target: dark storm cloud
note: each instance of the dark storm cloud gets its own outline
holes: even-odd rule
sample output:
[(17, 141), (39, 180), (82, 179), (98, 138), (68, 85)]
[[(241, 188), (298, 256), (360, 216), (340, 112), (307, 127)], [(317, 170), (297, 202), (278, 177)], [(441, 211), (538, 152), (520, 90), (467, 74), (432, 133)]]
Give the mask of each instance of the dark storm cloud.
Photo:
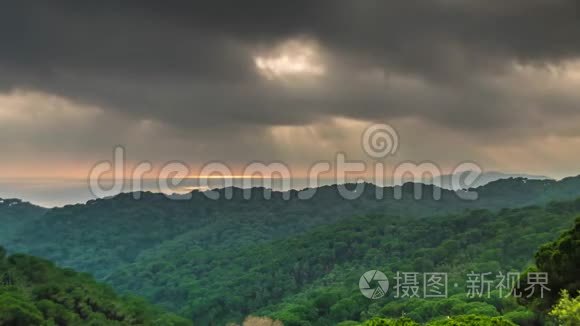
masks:
[[(453, 128), (498, 128), (528, 123), (521, 116), (521, 111), (533, 106), (534, 98), (525, 98), (488, 82), (486, 78), (508, 74), (514, 62), (545, 66), (580, 57), (580, 2), (572, 0), (470, 1), (449, 0), (429, 1), (271, 1), (120, 1), (104, 0), (91, 2), (69, 1), (16, 1), (4, 4), (0, 14), (0, 87), (6, 90), (13, 88), (35, 89), (98, 105), (137, 119), (156, 119), (176, 126), (224, 128), (234, 124), (247, 126), (298, 125), (336, 115), (360, 119), (381, 120), (403, 117), (415, 117)], [(256, 49), (269, 48), (293, 38), (308, 38), (320, 44), (328, 71), (321, 86), (312, 91), (285, 87), (262, 78), (255, 69), (252, 54)], [(417, 81), (423, 86), (416, 88), (394, 82), (381, 86), (365, 84), (351, 78), (358, 72), (376, 68)], [(557, 100), (559, 110), (575, 111), (574, 100)]]

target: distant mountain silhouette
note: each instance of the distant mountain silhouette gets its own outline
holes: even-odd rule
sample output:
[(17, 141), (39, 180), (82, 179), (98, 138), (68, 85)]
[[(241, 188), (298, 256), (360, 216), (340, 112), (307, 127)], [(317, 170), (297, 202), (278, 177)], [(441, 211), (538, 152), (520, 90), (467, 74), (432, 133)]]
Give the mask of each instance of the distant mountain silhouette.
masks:
[(47, 209), (37, 206), (19, 199), (6, 199), (0, 198), (0, 246), (11, 239), (13, 235), (19, 233), (24, 226), (29, 226), (33, 223), (45, 213)]
[[(484, 172), (478, 176), (474, 182), (468, 186), (471, 188), (475, 188), (480, 187), (495, 181), (505, 179), (517, 179), (542, 180), (555, 180), (551, 178), (546, 176), (518, 173), (508, 173), (493, 171)], [(463, 188), (452, 185), (452, 181), (454, 177), (458, 180), (463, 181), (467, 177), (468, 173), (472, 173), (472, 171), (461, 171), (463, 172), (458, 172), (453, 175), (445, 175), (439, 176), (434, 178), (433, 184), (440, 185), (442, 188), (455, 190)]]

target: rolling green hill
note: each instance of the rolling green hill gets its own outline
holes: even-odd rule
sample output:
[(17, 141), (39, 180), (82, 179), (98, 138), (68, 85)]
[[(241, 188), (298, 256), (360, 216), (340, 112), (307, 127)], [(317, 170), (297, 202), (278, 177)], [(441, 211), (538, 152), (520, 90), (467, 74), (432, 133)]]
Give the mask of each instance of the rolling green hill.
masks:
[[(540, 245), (553, 239), (571, 224), (580, 213), (580, 200), (571, 202), (553, 203), (546, 208), (536, 207), (502, 210), (496, 213), (484, 210), (444, 216), (415, 219), (384, 215), (361, 216), (348, 219), (331, 226), (320, 227), (302, 235), (268, 243), (260, 243), (227, 250), (206, 250), (198, 246), (186, 236), (178, 238), (140, 256), (137, 262), (112, 275), (108, 280), (118, 288), (143, 295), (156, 302), (177, 310), (199, 323), (235, 321), (248, 314), (264, 314), (283, 321), (287, 325), (333, 325), (342, 320), (355, 320), (380, 314), (399, 316), (404, 312), (417, 321), (424, 322), (433, 318), (452, 314), (480, 314), (494, 316), (512, 312), (517, 319), (524, 314), (514, 300), (492, 298), (466, 299), (465, 294), (465, 279), (468, 272), (519, 272), (532, 262), (533, 254)], [(447, 272), (451, 284), (458, 283), (459, 287), (450, 289), (449, 299), (443, 300), (383, 300), (376, 302), (363, 297), (358, 289), (358, 280), (366, 270), (378, 269), (392, 276), (397, 272)]]
[(0, 198), (0, 244), (15, 241), (14, 237), (18, 234), (21, 234), (23, 228), (32, 226), (47, 211), (47, 209), (16, 199), (4, 199)]
[(481, 208), (495, 210), (507, 207), (518, 207), (535, 204), (543, 204), (553, 200), (565, 200), (580, 197), (580, 176), (559, 181), (542, 180), (510, 179), (496, 181), (476, 189), (480, 199), (473, 201), (462, 200), (453, 191), (441, 189), (441, 200), (434, 200), (432, 195), (435, 187), (422, 185), (423, 198), (417, 201), (413, 198), (414, 184), (406, 184), (402, 187), (403, 199), (394, 199), (395, 187), (378, 188), (384, 192), (384, 199), (375, 199), (377, 188), (371, 184), (366, 185), (364, 193), (356, 200), (346, 200), (339, 195), (336, 185), (318, 188), (315, 196), (308, 200), (299, 200), (297, 191), (289, 192), (290, 199), (285, 201), (283, 193), (273, 191), (271, 200), (264, 199), (265, 189), (255, 187), (250, 200), (244, 199), (242, 189), (233, 189), (233, 199), (212, 200), (199, 192), (193, 192), (190, 200), (171, 200), (161, 194), (141, 193), (141, 200), (135, 200), (132, 194), (122, 194), (113, 198), (90, 201), (84, 205), (68, 206), (47, 211), (40, 220), (14, 227), (9, 222), (5, 224), (7, 229), (13, 229), (12, 236), (0, 240), (7, 249), (47, 258), (63, 266), (90, 273), (99, 279), (104, 279), (120, 267), (134, 262), (139, 255), (178, 237), (186, 237), (205, 250), (227, 250), (261, 242), (267, 242), (300, 234), (320, 225), (330, 225), (351, 216), (373, 214), (411, 217), (432, 216)]
[[(160, 194), (142, 193), (140, 201), (128, 194), (50, 210), (31, 209), (21, 216), (0, 211), (4, 228), (0, 241), (10, 252), (21, 252), (50, 259), (58, 265), (89, 273), (125, 293), (138, 294), (201, 325), (220, 325), (230, 322), (239, 322), (249, 315), (265, 315), (282, 321), (287, 325), (332, 325), (349, 320), (359, 322), (377, 316), (399, 317), (403, 313), (420, 323), (448, 315), (504, 316), (517, 322), (533, 320), (533, 313), (517, 304), (514, 299), (469, 298), (465, 297), (465, 274), (471, 272), (519, 272), (532, 263), (532, 255), (538, 246), (553, 239), (572, 222), (580, 209), (579, 201), (546, 204), (554, 200), (568, 200), (580, 197), (580, 176), (559, 181), (515, 179), (498, 180), (476, 189), (480, 199), (473, 201), (461, 200), (454, 192), (442, 189), (440, 201), (433, 199), (434, 186), (420, 185), (424, 197), (418, 201), (412, 197), (416, 185), (406, 184), (399, 188), (382, 188), (384, 199), (375, 199), (377, 188), (368, 183), (358, 199), (346, 200), (338, 194), (336, 186), (320, 187), (313, 199), (301, 200), (297, 191), (290, 192), (288, 201), (284, 193), (274, 192), (269, 200), (263, 198), (265, 189), (253, 188), (251, 200), (245, 199), (241, 189), (233, 189), (233, 199), (210, 200), (201, 192), (194, 192), (189, 200), (171, 200)], [(447, 299), (435, 302), (428, 300), (368, 300), (359, 293), (358, 280), (364, 272), (372, 269), (382, 270), (390, 276), (397, 272), (445, 272), (457, 287), (452, 288)], [(396, 200), (393, 193), (402, 189), (403, 199)]]
[(42, 259), (24, 255), (18, 255), (6, 256), (5, 250), (0, 246), (0, 325), (22, 326), (43, 325), (191, 325), (191, 321), (165, 312), (134, 297), (118, 297), (109, 286), (97, 284), (88, 274), (80, 274), (70, 270), (57, 268), (51, 263)]

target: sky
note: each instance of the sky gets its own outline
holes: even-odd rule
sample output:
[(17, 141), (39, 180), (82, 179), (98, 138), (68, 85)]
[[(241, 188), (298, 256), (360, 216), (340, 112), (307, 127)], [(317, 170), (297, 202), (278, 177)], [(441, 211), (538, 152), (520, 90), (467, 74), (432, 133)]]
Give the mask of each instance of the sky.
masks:
[(465, 160), (476, 162), (486, 170), (521, 172), (560, 177), (579, 174), (580, 136), (580, 2), (573, 0), (462, 1), (458, 0), (404, 1), (207, 1), (203, 3), (190, 1), (35, 1), (4, 1), (0, 17), (0, 180), (84, 179), (96, 163), (111, 159), (115, 145), (123, 145), (129, 162), (151, 161), (155, 167), (171, 161), (183, 161), (195, 168), (216, 160), (238, 169), (251, 162), (285, 162), (299, 175), (316, 161), (333, 159), (339, 151), (354, 160), (371, 160), (361, 148), (361, 134), (371, 124), (389, 124), (399, 133), (398, 152), (387, 160), (388, 167), (404, 161), (432, 161), (447, 171)]

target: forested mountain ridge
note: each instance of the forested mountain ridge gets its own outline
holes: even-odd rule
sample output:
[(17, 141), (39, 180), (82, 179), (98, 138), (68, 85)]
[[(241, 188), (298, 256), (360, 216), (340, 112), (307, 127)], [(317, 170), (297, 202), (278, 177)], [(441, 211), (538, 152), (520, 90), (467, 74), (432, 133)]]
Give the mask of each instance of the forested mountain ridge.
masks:
[(40, 216), (50, 209), (45, 208), (17, 199), (0, 198), (0, 222), (5, 223), (11, 225), (15, 223), (24, 223), (29, 221)]
[(29, 227), (35, 223), (48, 209), (46, 209), (18, 199), (6, 199), (0, 198), (0, 245), (6, 242), (11, 241), (16, 234), (19, 234), (24, 227)]
[[(421, 245), (432, 252), (426, 256), (424, 251), (403, 245), (400, 241), (382, 240), (392, 234), (401, 234), (407, 223), (396, 218), (372, 216), (367, 218), (347, 220), (327, 230), (323, 228), (292, 240), (275, 241), (265, 255), (259, 249), (251, 252), (259, 260), (247, 262), (251, 271), (265, 274), (254, 280), (255, 288), (248, 282), (253, 278), (244, 275), (243, 280), (249, 289), (232, 288), (231, 278), (220, 279), (220, 274), (212, 271), (212, 283), (222, 295), (196, 294), (197, 300), (191, 300), (190, 307), (219, 298), (220, 305), (243, 304), (248, 298), (234, 299), (247, 293), (264, 293), (264, 288), (271, 289), (272, 280), (276, 277), (283, 288), (285, 270), (295, 276), (298, 270), (283, 266), (295, 256), (305, 269), (317, 252), (325, 255), (324, 246), (332, 244), (332, 233), (341, 232), (343, 242), (328, 258), (315, 257), (310, 266), (316, 268), (322, 263), (347, 261), (351, 268), (337, 267), (301, 294), (284, 298), (282, 304), (263, 309), (258, 315), (268, 315), (284, 321), (284, 325), (335, 325), (352, 326), (405, 325), (418, 326), (420, 321), (431, 326), (470, 325), (509, 326), (542, 323), (557, 319), (563, 325), (576, 325), (580, 318), (575, 312), (580, 308), (580, 301), (569, 296), (580, 288), (577, 277), (580, 270), (577, 262), (580, 257), (580, 218), (576, 218), (576, 226), (562, 234), (557, 240), (542, 246), (535, 256), (536, 264), (532, 269), (549, 272), (556, 276), (548, 284), (553, 291), (548, 298), (534, 298), (547, 305), (537, 304), (525, 299), (526, 308), (517, 305), (514, 298), (497, 296), (497, 289), (493, 291), (492, 297), (469, 298), (455, 290), (445, 299), (389, 299), (378, 301), (364, 300), (347, 277), (357, 278), (356, 269), (374, 259), (371, 264), (383, 264), (387, 259), (375, 256), (383, 251), (365, 247), (383, 243), (384, 254), (395, 254), (392, 262), (382, 266), (384, 271), (408, 267), (405, 256), (411, 254), (411, 258), (432, 257), (441, 261), (450, 260), (439, 266), (450, 275), (451, 282), (465, 269), (501, 264), (505, 271), (527, 260), (520, 252), (529, 248), (531, 243), (544, 239), (570, 217), (580, 212), (580, 199), (572, 202), (552, 203), (547, 208), (531, 207), (520, 209), (505, 209), (498, 213), (476, 211), (466, 214), (437, 218), (412, 220), (407, 230), (419, 230), (416, 235), (408, 234), (399, 240), (409, 241), (418, 236), (428, 241)], [(0, 325), (191, 325), (188, 320), (162, 311), (135, 298), (116, 296), (109, 287), (95, 283), (88, 275), (54, 267), (52, 263), (36, 258), (23, 255), (5, 256), (5, 251), (0, 247)], [(214, 309), (203, 304), (191, 318), (202, 324), (223, 325), (228, 320), (242, 320), (241, 316), (233, 319), (231, 306)], [(261, 318), (247, 318), (243, 325), (283, 325), (278, 320)], [(516, 232), (499, 228), (507, 222), (520, 222), (525, 228)], [(493, 232), (481, 233), (473, 240), (474, 231), (487, 229), (503, 232), (492, 239)], [(269, 256), (270, 260), (265, 269), (260, 266), (260, 257)], [(412, 263), (417, 271), (425, 270), (424, 261)], [(520, 235), (536, 235), (533, 239), (517, 241)], [(571, 292), (562, 292), (557, 306), (552, 307), (561, 289)], [(502, 258), (496, 263), (490, 260), (490, 255)], [(223, 270), (232, 266), (223, 266), (223, 261), (215, 265)], [(379, 316), (399, 317), (402, 311), (406, 317), (391, 319)], [(216, 315), (210, 320), (204, 319), (208, 313)], [(430, 234), (436, 234), (438, 239), (426, 238)], [(516, 260), (510, 262), (511, 254), (515, 254)], [(431, 245), (446, 239), (438, 246)], [(371, 318), (363, 323), (357, 320)], [(491, 253), (490, 249), (503, 251)], [(242, 266), (238, 260), (233, 265)], [(397, 250), (393, 244), (404, 250)]]
[[(395, 216), (360, 216), (344, 220), (330, 226), (322, 226), (304, 234), (277, 241), (224, 250), (204, 250), (186, 237), (179, 238), (140, 256), (137, 262), (111, 276), (109, 280), (118, 288), (143, 295), (153, 301), (178, 310), (200, 324), (221, 323), (237, 320), (250, 313), (264, 314), (283, 321), (287, 325), (333, 325), (340, 321), (381, 315), (400, 316), (403, 311), (415, 320), (423, 322), (450, 313), (453, 305), (453, 314), (468, 314), (473, 313), (494, 316), (511, 313), (513, 318), (532, 318), (513, 301), (482, 298), (466, 299), (464, 291), (465, 275), (471, 271), (490, 272), (519, 272), (531, 263), (533, 254), (541, 244), (552, 240), (570, 225), (580, 213), (580, 200), (569, 202), (553, 203), (546, 207), (529, 207), (517, 209), (504, 209), (497, 213), (481, 210), (446, 216), (412, 219)], [(397, 272), (445, 272), (449, 274), (450, 284), (459, 283), (459, 288), (450, 290), (450, 296), (445, 302), (426, 300), (390, 300), (375, 302), (363, 297), (358, 290), (358, 280), (364, 271), (378, 269), (391, 275)]]
[(70, 270), (55, 267), (51, 262), (37, 258), (20, 254), (7, 256), (4, 249), (0, 246), (0, 325), (20, 326), (57, 325), (191, 325), (191, 321), (163, 311), (137, 298), (117, 296), (110, 287), (96, 283), (88, 274), (80, 274)]
[[(318, 187), (313, 198), (306, 200), (298, 199), (299, 191), (291, 191), (289, 200), (284, 199), (285, 193), (273, 191), (269, 200), (264, 199), (265, 188), (253, 188), (251, 199), (244, 199), (243, 189), (233, 189), (233, 199), (210, 200), (202, 192), (193, 191), (189, 200), (171, 200), (161, 194), (141, 193), (139, 201), (133, 198), (134, 194), (127, 193), (111, 198), (90, 201), (83, 205), (73, 205), (48, 210), (40, 221), (13, 228), (8, 224), (6, 228), (14, 229), (13, 235), (0, 241), (7, 249), (47, 258), (56, 262), (60, 265), (91, 273), (100, 279), (109, 275), (120, 266), (134, 261), (144, 250), (153, 248), (186, 233), (202, 247), (215, 249), (242, 246), (247, 244), (278, 239), (305, 232), (319, 225), (332, 224), (342, 219), (356, 215), (375, 214), (388, 214), (414, 217), (438, 215), (476, 208), (496, 209), (546, 203), (552, 200), (572, 199), (580, 195), (580, 176), (559, 181), (544, 180), (509, 179), (496, 181), (475, 189), (479, 194), (479, 200), (469, 201), (460, 199), (455, 192), (426, 185), (405, 184), (400, 189), (403, 195), (403, 199), (395, 199), (396, 187), (378, 188), (384, 192), (383, 199), (376, 199), (377, 188), (371, 184), (366, 184), (365, 190), (357, 200), (347, 200), (341, 197), (336, 186)], [(416, 201), (413, 197), (416, 185), (422, 188), (422, 199)], [(433, 192), (438, 190), (442, 192), (440, 200), (433, 200)], [(221, 189), (222, 196), (228, 190)]]
[[(531, 180), (553, 180), (555, 179), (546, 176), (540, 175), (535, 175), (520, 173), (506, 173), (494, 171), (487, 171), (480, 174), (471, 187), (475, 188), (480, 187), (493, 182), (506, 179), (515, 178), (519, 178)], [(453, 180), (458, 178), (460, 179), (470, 173), (474, 172), (468, 170), (459, 172), (449, 175), (443, 175), (439, 176), (434, 179), (434, 184), (440, 185), (442, 188), (451, 189), (457, 189), (455, 185), (455, 188), (452, 183)]]
[[(232, 189), (233, 199), (210, 200), (201, 192), (194, 192), (189, 200), (171, 200), (160, 194), (140, 193), (141, 199), (136, 201), (131, 193), (50, 210), (39, 210), (30, 223), (16, 226), (10, 235), (0, 239), (9, 250), (33, 254), (51, 259), (59, 265), (90, 273), (124, 291), (143, 295), (150, 300), (181, 313), (199, 324), (217, 324), (240, 321), (245, 316), (255, 313), (271, 316), (290, 325), (331, 325), (344, 320), (361, 320), (378, 315), (400, 315), (402, 311), (413, 313), (416, 320), (425, 322), (442, 311), (429, 306), (430, 313), (424, 313), (424, 302), (389, 303), (379, 307), (363, 300), (355, 284), (362, 273), (387, 261), (386, 271), (436, 268), (455, 273), (480, 266), (517, 270), (524, 268), (536, 247), (554, 238), (573, 218), (577, 211), (577, 202), (552, 204), (547, 208), (538, 207), (552, 201), (580, 197), (580, 176), (559, 181), (515, 179), (499, 180), (478, 188), (479, 199), (475, 201), (460, 200), (454, 192), (442, 188), (440, 201), (433, 199), (434, 186), (422, 185), (423, 199), (413, 199), (416, 184), (405, 184), (401, 188), (385, 187), (383, 199), (375, 199), (377, 188), (368, 183), (358, 200), (345, 200), (339, 194), (336, 186), (320, 187), (312, 199), (300, 200), (297, 191), (291, 191), (289, 201), (282, 192), (271, 192), (271, 199), (264, 199), (265, 188), (253, 188), (251, 199), (244, 199), (243, 189)], [(462, 306), (455, 314), (477, 313), (492, 316), (505, 312), (504, 304), (521, 318), (531, 318), (510, 302), (499, 304), (479, 300), (469, 301), (455, 293), (447, 305)], [(394, 193), (402, 189), (403, 199), (394, 199)], [(517, 209), (502, 208), (538, 205)]]
[[(520, 277), (522, 283), (515, 285), (514, 292), (523, 294), (517, 298), (518, 303), (525, 307), (520, 307), (515, 311), (508, 311), (502, 305), (506, 303), (514, 305), (514, 298), (506, 300), (489, 300), (490, 304), (494, 305), (497, 309), (504, 308), (504, 316), (498, 317), (492, 317), (480, 314), (457, 315), (457, 309), (452, 306), (445, 307), (446, 301), (432, 304), (429, 307), (443, 309), (442, 312), (449, 312), (448, 315), (433, 319), (426, 323), (427, 326), (471, 325), (500, 326), (513, 326), (515, 321), (520, 325), (549, 325), (572, 326), (580, 325), (580, 217), (578, 217), (573, 225), (556, 239), (541, 246), (534, 256), (535, 263), (526, 270)], [(362, 323), (347, 321), (338, 324), (344, 326), (420, 326), (417, 322), (409, 317), (395, 318), (374, 317)], [(531, 295), (523, 295), (531, 285), (527, 280), (530, 273), (544, 273), (549, 276), (546, 280), (546, 291), (535, 291)], [(568, 205), (559, 205), (555, 209), (561, 212), (565, 207), (572, 208)], [(580, 206), (580, 200), (572, 206)], [(507, 308), (513, 310), (513, 306)]]

